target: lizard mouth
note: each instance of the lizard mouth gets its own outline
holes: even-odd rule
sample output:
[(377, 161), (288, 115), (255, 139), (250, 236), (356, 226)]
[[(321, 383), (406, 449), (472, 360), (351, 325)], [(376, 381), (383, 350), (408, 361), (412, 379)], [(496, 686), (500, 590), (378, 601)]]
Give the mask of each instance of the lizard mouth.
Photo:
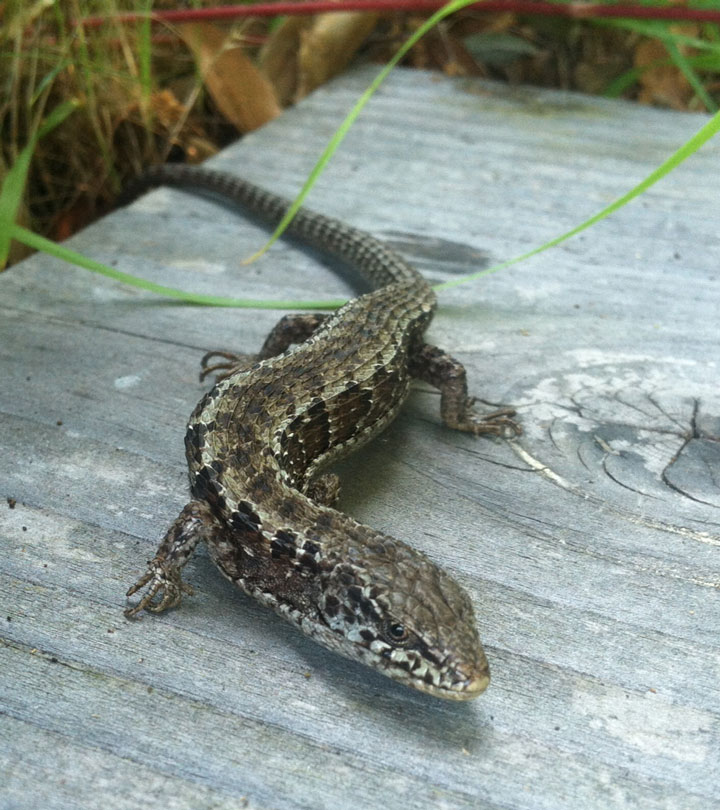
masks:
[[(452, 694), (453, 698), (459, 700), (468, 700), (476, 698), (486, 690), (490, 682), (489, 670), (486, 668), (483, 672), (478, 673), (464, 682), (458, 692)], [(446, 696), (451, 698), (451, 693)]]
[(446, 687), (423, 683), (414, 684), (418, 690), (430, 695), (444, 699), (458, 701), (468, 701), (476, 698), (485, 691), (490, 682), (489, 667), (485, 666), (473, 671), (465, 677), (461, 677), (450, 685)]

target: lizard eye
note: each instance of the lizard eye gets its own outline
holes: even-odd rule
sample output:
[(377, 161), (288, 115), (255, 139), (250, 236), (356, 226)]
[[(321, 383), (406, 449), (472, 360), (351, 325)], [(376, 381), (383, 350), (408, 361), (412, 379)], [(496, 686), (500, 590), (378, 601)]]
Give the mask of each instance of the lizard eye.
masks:
[(404, 624), (394, 620), (390, 620), (385, 624), (384, 631), (384, 635), (387, 641), (392, 644), (398, 646), (402, 645), (410, 639), (410, 632)]

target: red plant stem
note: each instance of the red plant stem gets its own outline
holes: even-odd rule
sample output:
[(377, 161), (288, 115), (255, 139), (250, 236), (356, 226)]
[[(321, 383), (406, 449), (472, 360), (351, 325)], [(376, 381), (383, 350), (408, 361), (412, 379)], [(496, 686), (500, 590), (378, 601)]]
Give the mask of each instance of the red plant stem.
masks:
[[(434, 12), (445, 4), (440, 0), (342, 0), (302, 0), (295, 2), (279, 1), (236, 6), (151, 12), (154, 22), (184, 22), (232, 19), (251, 16), (302, 15), (332, 12), (367, 11), (386, 12)], [(488, 0), (465, 7), (480, 12), (509, 12), (547, 16), (562, 16), (578, 19), (594, 17), (599, 18), (619, 17), (641, 19), (657, 19), (714, 22), (720, 22), (720, 10), (699, 9), (682, 6), (605, 5), (583, 2), (564, 4), (531, 0)], [(111, 20), (115, 22), (135, 22), (145, 18), (143, 13), (127, 13), (111, 16), (99, 16), (82, 18), (78, 24), (88, 27), (98, 27)]]

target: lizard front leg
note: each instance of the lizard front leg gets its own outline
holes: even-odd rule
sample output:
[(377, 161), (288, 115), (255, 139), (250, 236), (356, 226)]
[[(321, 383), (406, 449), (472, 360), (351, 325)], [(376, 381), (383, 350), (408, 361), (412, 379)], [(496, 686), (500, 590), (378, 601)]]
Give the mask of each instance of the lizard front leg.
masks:
[(167, 532), (153, 559), (149, 561), (147, 571), (127, 592), (128, 598), (147, 585), (146, 593), (135, 606), (127, 608), (124, 612), (127, 618), (135, 617), (144, 610), (160, 612), (179, 604), (183, 593), (190, 595), (193, 591), (192, 587), (182, 581), (181, 570), (191, 557), (198, 543), (202, 540), (210, 542), (219, 531), (220, 527), (207, 504), (200, 501), (191, 501), (185, 507)]
[(508, 438), (519, 435), (523, 430), (511, 417), (517, 412), (512, 408), (502, 408), (484, 415), (475, 414), (472, 406), (477, 399), (468, 396), (466, 375), (466, 371), (463, 365), (443, 350), (429, 344), (423, 344), (410, 357), (409, 368), (411, 375), (428, 383), (439, 389), (441, 394), (441, 416), (445, 425), (454, 429), (473, 433), (477, 435), (486, 433)]

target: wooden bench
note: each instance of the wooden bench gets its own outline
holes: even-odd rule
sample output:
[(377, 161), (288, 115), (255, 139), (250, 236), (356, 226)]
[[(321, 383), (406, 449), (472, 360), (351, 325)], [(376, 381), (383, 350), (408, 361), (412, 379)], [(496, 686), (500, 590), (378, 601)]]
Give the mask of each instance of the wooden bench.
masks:
[[(464, 361), (477, 396), (518, 406), (525, 432), (514, 444), (456, 434), (439, 425), (437, 393), (419, 385), (399, 420), (378, 440), (342, 465), (343, 510), (422, 549), (458, 577), (474, 600), (494, 679), (486, 695), (467, 705), (424, 697), (319, 647), (223, 581), (203, 549), (185, 571), (197, 594), (176, 610), (132, 623), (123, 619), (124, 595), (188, 496), (182, 441), (186, 418), (206, 388), (197, 379), (199, 358), (210, 348), (257, 350), (280, 312), (200, 308), (171, 303), (38, 254), (0, 276), (0, 495), (0, 631), (0, 808), (327, 808), (680, 809), (720, 808), (720, 558), (719, 145), (711, 142), (681, 168), (615, 216), (552, 251), (474, 283), (445, 291), (429, 337)], [(311, 193), (310, 206), (384, 237), (437, 283), (521, 254), (582, 221), (636, 184), (703, 124), (705, 118), (570, 94), (396, 70), (372, 101)], [(350, 296), (353, 288), (314, 256), (285, 241), (252, 267), (240, 263), (263, 243), (267, 233), (231, 210), (180, 192), (160, 190), (96, 223), (71, 241), (74, 250), (167, 285), (216, 294), (284, 299)], [(378, 69), (366, 66), (348, 74), (214, 159), (213, 164), (292, 197), (341, 119)]]

